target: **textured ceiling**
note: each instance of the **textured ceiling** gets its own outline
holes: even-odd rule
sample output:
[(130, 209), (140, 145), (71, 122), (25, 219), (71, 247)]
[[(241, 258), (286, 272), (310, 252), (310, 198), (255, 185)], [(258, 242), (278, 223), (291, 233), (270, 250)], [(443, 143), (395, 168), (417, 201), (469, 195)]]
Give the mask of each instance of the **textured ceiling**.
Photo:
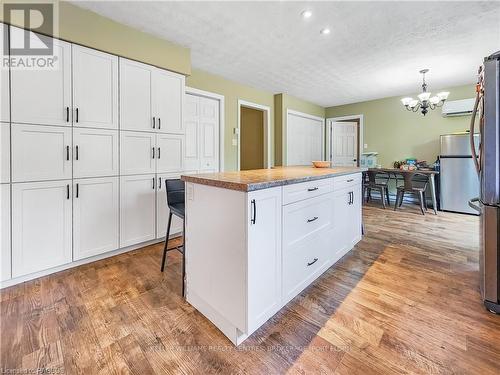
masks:
[[(190, 48), (193, 67), (262, 89), (277, 93), (283, 92), (325, 106), (329, 106), (418, 92), (421, 79), (418, 71), (423, 68), (431, 69), (427, 77), (430, 90), (474, 82), (476, 71), (483, 57), (500, 49), (500, 2), (291, 2), (285, 1), (263, 2), (230, 2), (104, 1), (94, 2), (86, 1), (73, 3), (120, 22)], [(313, 16), (306, 20), (301, 18), (300, 11), (311, 8)], [(320, 29), (327, 26), (332, 30), (330, 35), (320, 35)]]

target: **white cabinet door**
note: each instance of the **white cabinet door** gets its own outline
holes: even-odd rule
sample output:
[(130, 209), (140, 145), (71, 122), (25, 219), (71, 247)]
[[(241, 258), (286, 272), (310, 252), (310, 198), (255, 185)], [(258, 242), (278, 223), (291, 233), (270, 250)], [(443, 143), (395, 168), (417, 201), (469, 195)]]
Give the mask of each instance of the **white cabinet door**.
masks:
[(76, 45), (72, 45), (73, 93), (73, 124), (76, 126), (118, 129), (118, 57), (92, 49)]
[(179, 172), (183, 169), (183, 153), (184, 137), (183, 135), (165, 134), (157, 134), (156, 139), (157, 150), (155, 155), (157, 164), (156, 165), (158, 173)]
[(6, 123), (0, 123), (0, 183), (6, 183), (10, 182), (10, 124)]
[(114, 130), (96, 129), (73, 128), (73, 174), (75, 178), (88, 177), (116, 176), (119, 174), (118, 161), (119, 152), (118, 151), (118, 131)]
[(248, 266), (248, 331), (251, 332), (258, 327), (276, 312), (281, 307), (282, 254), (281, 250), (282, 196), (281, 186), (248, 193), (247, 200), (247, 219), (248, 247), (247, 252)]
[(12, 184), (12, 211), (16, 213), (12, 218), (12, 276), (17, 277), (68, 263), (72, 260), (72, 192), (71, 180), (58, 181)]
[(185, 76), (160, 69), (155, 69), (153, 80), (153, 103), (154, 107), (153, 112), (156, 119), (156, 129), (161, 132), (183, 134), (182, 110), (185, 87)]
[(200, 97), (195, 95), (186, 94), (185, 99), (184, 116), (185, 142), (185, 148), (184, 165), (186, 169), (193, 170), (198, 170), (200, 166), (199, 147), (199, 130), (200, 104)]
[(200, 98), (200, 117), (199, 126), (200, 152), (200, 170), (218, 170), (219, 166), (219, 101), (214, 99), (206, 98)]
[(153, 173), (148, 175), (124, 176), (120, 177), (120, 247), (124, 247), (155, 239), (155, 232), (156, 182), (156, 177)]
[[(53, 69), (11, 69), (11, 108), (12, 122), (46, 125), (71, 125), (71, 44), (57, 39), (53, 39), (54, 54), (56, 57)], [(24, 30), (11, 26), (11, 49), (24, 44)], [(30, 33), (31, 43), (37, 43), (38, 36), (34, 33)]]
[(119, 246), (119, 177), (107, 177), (105, 178), (83, 179), (74, 180), (73, 220), (74, 234), (73, 260), (82, 259), (117, 249)]
[(12, 182), (21, 182), (41, 180), (47, 180), (66, 179), (71, 178), (72, 174), (71, 166), (71, 128), (54, 126), (44, 126), (13, 124), (11, 128), (12, 136)]
[[(161, 238), (166, 236), (166, 232), (168, 223), (169, 209), (167, 205), (166, 185), (165, 180), (170, 179), (177, 179), (181, 177), (179, 175), (165, 174), (157, 174), (157, 185), (156, 208), (156, 238)], [(170, 236), (181, 233), (183, 229), (183, 220), (173, 214), (170, 232)]]
[(154, 67), (122, 58), (120, 58), (120, 128), (126, 130), (151, 131), (155, 130), (153, 121), (152, 108), (152, 84)]
[(156, 148), (155, 139), (156, 135), (154, 133), (136, 132), (123, 131), (120, 135), (120, 174), (125, 175), (151, 173), (155, 173), (157, 152)]
[(11, 279), (11, 248), (10, 225), (10, 188), (11, 188), (10, 184), (0, 184), (0, 261), (1, 265), (0, 270), (0, 281)]
[[(10, 122), (10, 105), (9, 82), (9, 68), (1, 68), (0, 71), (0, 122)], [(4, 53), (4, 45), (4, 33), (9, 27), (0, 22), (0, 54), (2, 57), (6, 56)]]
[(361, 184), (356, 185), (336, 191), (334, 193), (334, 223), (335, 243), (334, 253), (332, 257), (337, 259), (342, 256), (354, 246), (358, 242), (361, 237)]

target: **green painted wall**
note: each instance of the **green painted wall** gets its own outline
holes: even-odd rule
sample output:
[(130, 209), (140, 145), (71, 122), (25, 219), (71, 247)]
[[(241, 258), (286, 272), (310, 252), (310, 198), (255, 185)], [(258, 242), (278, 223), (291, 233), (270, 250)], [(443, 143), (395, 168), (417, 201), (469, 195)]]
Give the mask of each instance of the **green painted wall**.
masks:
[[(121, 56), (136, 60), (187, 75), (191, 73), (191, 65), (190, 50), (178, 45), (119, 23), (107, 18), (64, 1), (59, 1), (58, 6), (59, 18), (59, 33), (55, 36), (65, 40)], [(3, 7), (0, 7), (0, 21), (3, 21)], [(9, 3), (17, 2), (26, 3), (26, 1), (10, 0)], [(23, 26), (17, 23), (13, 20), (11, 24)]]
[(287, 110), (292, 110), (305, 113), (307, 114), (324, 118), (325, 116), (325, 108), (310, 102), (285, 94), (276, 94), (275, 98), (275, 157), (276, 165), (282, 165), (286, 152), (286, 143), (282, 140), (286, 137), (287, 121)]
[[(411, 156), (433, 163), (439, 153), (439, 135), (449, 133), (463, 131), (469, 128), (470, 116), (454, 117), (442, 117), (440, 108), (429, 112), (425, 117), (420, 113), (409, 112), (402, 106), (400, 99), (405, 96), (411, 96), (415, 98), (417, 94), (411, 94), (327, 108), (326, 113), (326, 118), (364, 114), (364, 143), (369, 146), (363, 151), (379, 151), (378, 163), (385, 167), (390, 167), (395, 160), (401, 160)], [(475, 97), (475, 85), (468, 85), (434, 90), (431, 86), (432, 92), (447, 91), (451, 92), (448, 100), (455, 100)]]

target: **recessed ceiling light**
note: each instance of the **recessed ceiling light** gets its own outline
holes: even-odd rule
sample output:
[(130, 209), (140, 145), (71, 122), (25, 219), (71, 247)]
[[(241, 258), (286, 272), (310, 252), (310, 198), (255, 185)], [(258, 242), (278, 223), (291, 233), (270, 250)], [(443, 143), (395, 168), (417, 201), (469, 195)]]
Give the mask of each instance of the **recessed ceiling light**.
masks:
[(319, 32), (324, 35), (330, 34), (330, 29), (328, 28), (324, 28)]
[(304, 10), (304, 12), (303, 10), (301, 14), (302, 16), (302, 17), (306, 19), (311, 17), (312, 15), (312, 11), (308, 10)]

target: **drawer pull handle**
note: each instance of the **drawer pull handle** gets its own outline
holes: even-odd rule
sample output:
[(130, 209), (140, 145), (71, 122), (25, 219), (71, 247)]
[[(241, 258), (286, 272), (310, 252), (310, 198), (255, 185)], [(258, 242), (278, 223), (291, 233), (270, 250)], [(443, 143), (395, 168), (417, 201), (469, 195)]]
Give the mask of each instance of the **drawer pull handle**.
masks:
[(310, 192), (318, 190), (318, 187), (313, 187), (315, 188), (308, 188), (307, 191)]
[(315, 259), (311, 262), (309, 262), (308, 261), (307, 266), (311, 266), (312, 265), (318, 261), (318, 258), (313, 258)]
[(252, 209), (252, 213), (251, 224), (256, 224), (256, 203), (255, 199), (252, 199), (251, 201)]
[(308, 223), (316, 221), (316, 220), (319, 218), (315, 216), (314, 218), (310, 219), (307, 220)]
[(352, 182), (355, 180), (353, 179), (348, 179), (347, 182)]

